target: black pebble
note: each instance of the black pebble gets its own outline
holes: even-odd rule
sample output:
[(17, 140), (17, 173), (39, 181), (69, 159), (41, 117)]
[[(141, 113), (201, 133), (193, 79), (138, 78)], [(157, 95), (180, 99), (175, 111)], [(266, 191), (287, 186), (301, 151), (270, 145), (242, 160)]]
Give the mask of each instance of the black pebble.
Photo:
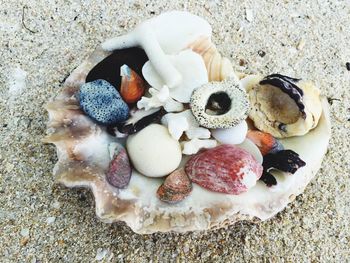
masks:
[(277, 185), (277, 181), (275, 177), (272, 174), (265, 171), (264, 170), (262, 177), (261, 175), (260, 180), (264, 182), (268, 187), (270, 187), (274, 185)]
[(266, 54), (267, 53), (262, 50), (260, 50), (259, 49), (258, 54), (260, 57), (264, 57)]
[(347, 62), (346, 64), (346, 68), (349, 72), (350, 70), (350, 62)]

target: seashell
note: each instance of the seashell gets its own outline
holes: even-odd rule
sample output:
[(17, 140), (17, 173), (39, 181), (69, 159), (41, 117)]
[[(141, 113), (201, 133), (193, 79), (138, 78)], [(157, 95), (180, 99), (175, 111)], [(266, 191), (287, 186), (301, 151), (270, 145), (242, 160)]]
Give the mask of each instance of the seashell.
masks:
[(194, 91), (191, 97), (191, 101), (190, 106), (193, 114), (200, 125), (204, 127), (213, 129), (220, 128), (232, 128), (246, 119), (249, 109), (249, 104), (247, 96), (244, 90), (241, 89), (236, 81), (232, 78), (221, 82), (211, 82), (202, 86)]
[(255, 159), (258, 163), (262, 164), (263, 162), (263, 157), (259, 149), (250, 139), (246, 138), (241, 144), (236, 145), (236, 146), (245, 150), (251, 154)]
[(212, 149), (205, 150), (198, 153), (194, 156), (186, 163), (185, 170), (191, 181), (211, 191), (230, 194), (238, 195), (246, 191), (255, 185), (257, 180), (261, 177), (263, 168), (250, 153), (236, 146), (227, 144), (218, 146)]
[(239, 144), (243, 142), (245, 140), (248, 129), (248, 125), (244, 119), (242, 122), (231, 128), (225, 129), (220, 128), (211, 130), (211, 133), (214, 138), (218, 141), (223, 144)]
[(152, 123), (158, 123), (163, 115), (165, 114), (165, 112), (163, 108), (154, 108), (147, 110), (143, 110), (135, 109), (131, 111), (130, 112), (130, 118), (125, 122), (118, 125), (118, 130), (120, 133), (128, 135), (129, 134), (133, 134), (138, 132)]
[(220, 81), (224, 80), (228, 78), (237, 78), (232, 65), (228, 58), (222, 56), (217, 50), (216, 46), (211, 41), (210, 37), (205, 36), (201, 36), (187, 46), (195, 52), (201, 55), (203, 59), (208, 73), (208, 77), (209, 81)]
[(306, 165), (306, 164), (301, 158), (300, 160), (299, 154), (298, 154), (292, 150), (282, 150), (274, 153), (270, 153), (264, 156), (263, 166), (266, 171), (268, 171), (272, 169), (276, 169), (285, 172), (294, 174), (298, 169)]
[(166, 127), (158, 124), (151, 124), (139, 132), (128, 137), (126, 145), (129, 156), (134, 168), (144, 175), (150, 177), (162, 177), (174, 171), (179, 165), (182, 158), (181, 149), (179, 142), (171, 137)]
[(143, 80), (140, 76), (137, 75), (137, 73), (124, 64), (120, 69), (120, 74), (122, 78), (121, 83), (120, 90), (120, 94), (123, 99), (126, 103), (134, 103), (136, 102), (144, 95), (145, 91), (145, 84)]
[[(229, 201), (225, 195), (209, 192), (195, 184), (190, 197), (179, 206), (161, 206), (172, 217), (164, 216), (164, 210), (159, 211), (159, 204), (150, 210), (150, 193), (155, 193), (161, 183), (156, 179), (150, 180), (133, 169), (131, 180), (126, 189), (118, 189), (110, 185), (106, 179), (105, 173), (108, 169), (110, 160), (109, 145), (116, 142), (115, 138), (107, 135), (103, 127), (95, 123), (83, 113), (74, 95), (78, 92), (79, 88), (70, 86), (64, 88), (56, 99), (45, 107), (49, 110), (49, 134), (45, 141), (56, 145), (59, 159), (54, 170), (54, 177), (61, 183), (68, 187), (83, 187), (91, 189), (95, 199), (97, 217), (105, 222), (125, 221), (132, 230), (138, 233), (152, 233), (160, 231), (171, 231), (182, 232), (194, 230), (201, 230), (223, 226), (221, 217), (230, 219), (229, 224), (255, 216), (262, 220), (267, 220), (280, 211), (292, 200), (287, 198), (291, 195), (299, 195), (313, 177), (320, 166), (322, 158), (326, 152), (328, 141), (330, 137), (330, 125), (326, 99), (322, 99), (324, 111), (317, 127), (305, 136), (295, 138), (283, 139), (282, 143), (300, 154), (307, 165), (291, 176), (285, 173), (277, 178), (277, 190), (268, 189), (259, 183), (244, 194), (231, 196)], [(191, 207), (203, 207), (198, 211), (208, 211), (210, 217), (204, 219), (193, 214)], [(173, 220), (179, 213), (187, 219), (178, 223)], [(151, 218), (151, 223), (145, 222)], [(275, 176), (273, 169), (270, 173)], [(151, 217), (147, 212), (152, 211)], [(217, 220), (216, 215), (221, 215)]]
[(271, 135), (272, 134), (262, 132), (257, 130), (249, 130), (247, 134), (247, 138), (251, 140), (259, 149), (263, 156), (264, 156), (269, 153), (274, 153), (276, 152), (284, 149), (283, 145), (275, 138)]
[(78, 95), (79, 102), (80, 106), (85, 113), (94, 120), (98, 123), (105, 125), (112, 125), (121, 122), (125, 121), (128, 117), (129, 113), (129, 109), (126, 103), (123, 101), (118, 92), (111, 84), (104, 80), (95, 80), (95, 81), (83, 84), (80, 88)]
[(157, 193), (157, 197), (162, 201), (168, 203), (176, 203), (181, 201), (184, 199), (191, 193), (192, 189), (192, 184), (190, 180), (183, 169), (178, 169), (173, 172), (169, 175), (166, 178), (163, 184), (158, 188)]
[(317, 126), (320, 117), (322, 112), (322, 107), (320, 99), (320, 91), (310, 82), (292, 78), (278, 74), (273, 74), (262, 79), (260, 76), (249, 76), (241, 80), (241, 84), (247, 91), (252, 109), (249, 116), (253, 121), (255, 126), (260, 130), (268, 133), (277, 138), (281, 138), (304, 135)]
[(269, 153), (264, 156), (263, 165), (263, 174), (260, 179), (268, 186), (276, 185), (277, 181), (275, 177), (270, 173), (271, 170), (276, 169), (284, 172), (293, 174), (297, 172), (298, 169), (305, 166), (307, 164), (298, 156), (300, 155), (292, 150), (283, 150), (272, 153)]
[(106, 174), (106, 178), (109, 183), (115, 187), (120, 188), (125, 188), (128, 184), (130, 180), (132, 171), (129, 161), (129, 159), (125, 149), (121, 145), (115, 144), (113, 144), (112, 157), (108, 170)]
[[(274, 176), (278, 184), (272, 188), (268, 188), (260, 182), (243, 194), (229, 196), (209, 191), (193, 183), (193, 192), (185, 201), (178, 205), (168, 205), (159, 201), (155, 194), (161, 183), (162, 179), (144, 177), (133, 168), (131, 179), (127, 187), (123, 189), (116, 188), (107, 183), (106, 174), (111, 160), (109, 148), (112, 143), (119, 143), (118, 139), (107, 133), (107, 128), (94, 122), (82, 111), (76, 98), (79, 87), (87, 81), (92, 81), (98, 79), (105, 79), (116, 87), (120, 87), (108, 79), (112, 70), (115, 79), (120, 79), (119, 73), (115, 74), (115, 69), (119, 70), (120, 66), (127, 64), (141, 76), (142, 59), (149, 60), (141, 48), (124, 49), (116, 50), (112, 53), (103, 51), (100, 45), (67, 79), (62, 90), (53, 102), (48, 103), (46, 107), (49, 112), (48, 135), (44, 142), (55, 143), (58, 159), (53, 172), (55, 180), (67, 187), (82, 187), (90, 189), (94, 197), (97, 217), (105, 223), (110, 223), (124, 221), (135, 233), (146, 234), (158, 232), (181, 232), (214, 229), (233, 224), (238, 221), (255, 219), (264, 221), (272, 217), (282, 210), (293, 200), (289, 197), (294, 197), (302, 193), (304, 189), (320, 168), (322, 159), (327, 151), (327, 147), (330, 136), (330, 120), (327, 102), (326, 98), (322, 97), (322, 115), (316, 127), (304, 136), (282, 139), (281, 141), (285, 147), (299, 153), (306, 165), (292, 176), (288, 173), (274, 170), (270, 172)], [(139, 70), (131, 64), (124, 60), (127, 53), (135, 57), (126, 57), (139, 65)], [(119, 61), (110, 68), (108, 62), (114, 61)], [(187, 161), (188, 156), (183, 156), (183, 163)], [(156, 55), (153, 59), (158, 60)]]
[[(170, 97), (180, 102), (185, 103), (189, 103), (193, 90), (208, 82), (207, 72), (204, 64), (203, 60), (200, 55), (190, 50), (185, 50), (175, 55), (166, 55), (170, 62), (182, 76), (181, 82), (173, 87), (169, 87)], [(145, 63), (142, 69), (142, 73), (149, 85), (158, 90), (159, 90), (166, 84), (161, 77), (155, 68), (151, 61)]]

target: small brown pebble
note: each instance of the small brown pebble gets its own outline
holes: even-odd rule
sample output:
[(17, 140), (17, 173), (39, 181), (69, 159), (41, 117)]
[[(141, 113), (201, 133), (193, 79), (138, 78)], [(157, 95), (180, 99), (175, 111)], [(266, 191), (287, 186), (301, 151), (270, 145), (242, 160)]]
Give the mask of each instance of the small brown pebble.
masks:
[(246, 61), (244, 59), (240, 59), (239, 61), (239, 65), (242, 66), (246, 65)]
[(303, 39), (301, 39), (297, 46), (298, 51), (299, 50), (301, 50), (305, 47), (306, 41)]
[(28, 237), (24, 237), (26, 238), (22, 238), (20, 241), (20, 245), (23, 246), (24, 246), (28, 243), (29, 239)]
[(57, 241), (60, 246), (61, 244), (61, 246), (65, 245), (65, 244), (64, 240), (61, 239)]

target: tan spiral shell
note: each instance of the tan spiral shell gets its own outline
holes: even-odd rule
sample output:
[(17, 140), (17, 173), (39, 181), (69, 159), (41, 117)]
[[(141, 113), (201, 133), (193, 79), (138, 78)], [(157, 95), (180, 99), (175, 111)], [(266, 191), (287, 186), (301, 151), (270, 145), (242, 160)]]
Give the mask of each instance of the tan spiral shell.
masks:
[(208, 81), (221, 81), (227, 78), (235, 75), (231, 62), (227, 58), (222, 56), (218, 51), (214, 43), (212, 43), (211, 39), (207, 37), (199, 37), (187, 47), (191, 49), (202, 56), (206, 66), (208, 73)]

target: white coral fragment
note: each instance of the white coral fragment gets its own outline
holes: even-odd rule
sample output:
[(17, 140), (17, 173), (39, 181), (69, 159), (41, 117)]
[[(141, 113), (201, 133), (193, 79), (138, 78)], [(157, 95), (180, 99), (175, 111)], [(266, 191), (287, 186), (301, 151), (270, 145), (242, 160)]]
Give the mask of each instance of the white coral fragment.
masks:
[(168, 112), (174, 112), (183, 111), (183, 104), (176, 101), (171, 98), (169, 92), (169, 88), (165, 85), (159, 90), (158, 90), (154, 88), (150, 88), (149, 91), (151, 97), (142, 97), (137, 103), (138, 110), (139, 109), (145, 109), (146, 111), (151, 109), (152, 108), (164, 107), (164, 109)]
[[(182, 81), (178, 85), (171, 87), (169, 91), (172, 98), (180, 102), (185, 103), (189, 103), (193, 90), (208, 82), (208, 79), (206, 67), (204, 61), (200, 55), (194, 52), (189, 49), (186, 50), (182, 51), (176, 55), (167, 55), (169, 60), (176, 70), (180, 73), (182, 77)], [(142, 73), (147, 82), (155, 89), (159, 90), (166, 84), (159, 73), (154, 66), (150, 61), (145, 63), (142, 69)]]
[(160, 75), (162, 80), (171, 88), (177, 86), (181, 81), (181, 75), (169, 60), (166, 54), (175, 54), (187, 47), (189, 43), (201, 36), (210, 38), (212, 30), (208, 22), (201, 18), (188, 12), (180, 11), (170, 11), (145, 21), (137, 26), (134, 30), (127, 34), (110, 39), (101, 44), (103, 49), (109, 51), (137, 46), (141, 46), (145, 51), (156, 70)]
[(211, 133), (210, 132), (208, 129), (201, 127), (192, 127), (186, 131), (186, 136), (190, 139), (198, 138), (201, 139), (206, 139), (210, 138)]
[(170, 118), (168, 122), (168, 126), (169, 132), (172, 136), (174, 139), (179, 140), (183, 133), (185, 131), (189, 129), (189, 124), (187, 120), (184, 116), (175, 116), (174, 118)]
[(186, 141), (182, 142), (184, 154), (194, 154), (198, 152), (202, 148), (211, 148), (216, 146), (217, 144), (216, 140), (206, 140), (210, 138), (211, 134), (209, 130), (205, 128), (199, 126), (199, 125), (192, 113), (191, 110), (186, 110), (179, 113), (169, 113), (163, 116), (161, 121), (163, 125), (167, 126), (170, 133), (174, 139), (179, 140), (184, 132), (190, 141)]
[(215, 140), (206, 140), (194, 138), (193, 140), (182, 142), (182, 146), (183, 148), (182, 153), (188, 155), (196, 154), (200, 149), (205, 148), (212, 148), (216, 146), (217, 145), (217, 141)]

